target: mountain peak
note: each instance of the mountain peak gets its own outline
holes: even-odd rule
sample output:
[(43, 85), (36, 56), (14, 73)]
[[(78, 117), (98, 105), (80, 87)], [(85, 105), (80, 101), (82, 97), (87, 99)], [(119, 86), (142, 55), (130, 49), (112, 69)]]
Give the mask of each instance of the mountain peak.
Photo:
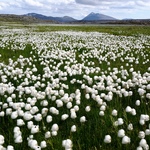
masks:
[(92, 15), (96, 13), (92, 12), (88, 15)]
[(84, 18), (82, 19), (85, 21), (89, 21), (102, 20), (118, 20), (114, 18), (113, 17), (102, 14), (98, 13), (91, 12), (91, 13)]

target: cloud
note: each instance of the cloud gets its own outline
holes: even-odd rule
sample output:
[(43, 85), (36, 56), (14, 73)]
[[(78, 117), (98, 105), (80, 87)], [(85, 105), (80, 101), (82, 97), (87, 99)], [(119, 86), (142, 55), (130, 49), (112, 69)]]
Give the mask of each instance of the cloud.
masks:
[(149, 7), (150, 5), (150, 1), (145, 1), (140, 0), (136, 1), (136, 4), (142, 7)]
[(94, 5), (99, 4), (99, 1), (97, 0), (92, 0), (94, 1), (90, 0), (75, 0), (77, 3), (87, 5)]
[(9, 6), (7, 3), (1, 2), (0, 3), (0, 10), (2, 10)]
[(150, 5), (150, 1), (148, 0), (74, 0), (77, 2), (75, 3), (86, 5), (97, 6), (101, 6), (99, 5), (104, 6), (106, 6), (114, 8), (120, 8), (118, 7), (123, 8), (135, 8), (139, 6), (143, 7), (141, 6), (146, 7), (146, 6), (149, 7)]
[(43, 4), (38, 1), (34, 0), (24, 0), (26, 4), (34, 7), (43, 7)]

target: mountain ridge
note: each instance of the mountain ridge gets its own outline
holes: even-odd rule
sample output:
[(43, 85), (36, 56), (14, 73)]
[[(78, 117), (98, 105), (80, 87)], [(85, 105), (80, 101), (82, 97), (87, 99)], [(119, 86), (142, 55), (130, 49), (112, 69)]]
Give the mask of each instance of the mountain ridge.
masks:
[[(146, 25), (150, 25), (150, 19), (131, 19), (113, 20), (84, 20), (85, 17), (84, 16), (83, 20), (79, 20), (72, 18), (68, 16), (60, 17), (45, 16), (41, 14), (31, 13), (29, 13), (24, 15), (6, 14), (0, 14), (0, 23), (10, 22), (14, 23), (31, 24), (33, 23), (38, 24), (71, 24), (115, 24), (120, 25), (118, 24), (129, 25)], [(95, 13), (91, 13), (92, 16)], [(96, 15), (98, 16), (99, 14), (97, 13)], [(86, 18), (88, 16), (87, 14)]]
[(27, 16), (31, 16), (39, 19), (46, 20), (51, 20), (61, 22), (71, 22), (82, 21), (80, 20), (84, 21), (93, 21), (108, 20), (117, 20), (117, 19), (110, 16), (105, 15), (103, 14), (91, 12), (91, 13), (86, 16), (82, 19), (81, 20), (74, 19), (74, 18), (69, 16), (57, 17), (48, 16), (40, 14), (34, 13), (29, 13), (24, 15)]
[(110, 16), (98, 13), (91, 12), (91, 13), (82, 19), (82, 20), (87, 21), (95, 21), (98, 20), (96, 21), (103, 20), (119, 20), (115, 18)]
[(46, 16), (41, 14), (33, 13), (27, 13), (29, 14), (25, 14), (25, 16), (30, 16), (43, 20), (51, 20), (61, 22), (68, 22), (77, 21), (77, 20), (69, 16), (57, 17), (50, 16)]

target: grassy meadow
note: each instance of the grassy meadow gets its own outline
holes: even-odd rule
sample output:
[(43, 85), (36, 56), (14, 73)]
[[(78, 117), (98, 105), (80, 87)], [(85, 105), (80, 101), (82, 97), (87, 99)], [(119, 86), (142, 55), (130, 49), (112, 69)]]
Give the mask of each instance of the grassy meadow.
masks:
[(150, 145), (150, 49), (150, 26), (123, 26), (73, 25), (21, 25), (13, 23), (13, 25), (9, 24), (1, 24), (0, 27), (0, 150), (22, 150), (31, 149), (38, 150), (93, 150), (148, 150)]

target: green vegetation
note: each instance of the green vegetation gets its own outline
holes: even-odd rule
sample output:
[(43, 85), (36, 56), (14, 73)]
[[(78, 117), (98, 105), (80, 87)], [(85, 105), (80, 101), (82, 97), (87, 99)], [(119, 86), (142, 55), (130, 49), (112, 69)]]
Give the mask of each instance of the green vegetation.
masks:
[[(10, 25), (8, 31), (6, 27), (0, 26), (1, 33), (0, 36), (0, 101), (0, 135), (4, 135), (5, 141), (2, 145), (6, 147), (11, 144), (15, 150), (22, 150), (31, 149), (31, 145), (28, 140), (35, 139), (40, 147), (40, 141), (46, 141), (47, 147), (42, 149), (49, 150), (63, 150), (62, 141), (66, 139), (71, 139), (73, 146), (70, 150), (135, 150), (140, 144), (141, 138), (138, 133), (142, 131), (150, 130), (150, 119), (145, 120), (144, 124), (140, 123), (142, 114), (150, 116), (150, 107), (149, 103), (150, 97), (150, 76), (150, 47), (149, 42), (150, 30), (150, 26), (96, 26), (84, 25), (68, 26), (61, 25), (57, 26), (53, 25), (21, 25), (15, 26)], [(130, 141), (122, 144), (122, 137), (118, 137), (118, 132), (121, 128), (125, 131), (125, 135), (129, 137)], [(22, 142), (15, 142), (15, 136), (14, 129), (16, 126), (20, 127)], [(28, 121), (32, 121), (35, 125), (39, 126), (39, 132), (31, 134), (31, 130), (28, 126)], [(57, 135), (51, 129), (54, 124), (58, 124), (59, 128)], [(76, 111), (77, 117), (71, 119), (71, 109), (80, 109)], [(150, 131), (143, 137), (147, 142), (147, 146), (150, 142)], [(29, 112), (33, 118), (27, 120), (20, 110), (24, 113)], [(105, 135), (111, 135), (111, 143), (104, 142)], [(50, 112), (50, 107), (55, 107), (59, 112), (59, 114)], [(9, 108), (19, 116), (13, 117), (12, 113), (8, 114)], [(63, 101), (63, 106), (58, 107), (56, 100)], [(52, 136), (46, 139), (45, 133), (49, 130)], [(17, 124), (18, 119), (23, 119), (24, 125)], [(37, 114), (42, 114), (42, 117), (38, 122), (36, 118)], [(46, 120), (49, 114), (53, 119), (50, 123)], [(70, 115), (66, 120), (61, 119), (64, 114)], [(77, 129), (76, 133), (71, 131), (73, 124)], [(123, 123), (118, 124), (117, 119), (123, 118)], [(35, 105), (38, 109), (34, 114), (32, 109)], [(129, 112), (126, 111), (127, 105), (133, 109)], [(85, 122), (80, 120), (83, 116), (87, 117)], [(42, 113), (43, 107), (49, 109), (44, 113)], [(112, 114), (112, 110), (117, 110), (117, 115)], [(91, 108), (89, 112), (85, 109), (88, 105)], [(42, 105), (45, 100), (48, 105)], [(128, 127), (131, 123), (134, 129)], [(136, 104), (138, 99), (141, 105)], [(72, 105), (69, 109), (69, 101)], [(35, 145), (35, 150), (39, 147)], [(11, 88), (14, 89), (11, 93)], [(65, 99), (65, 94), (68, 95)], [(56, 33), (51, 31), (58, 31)]]
[(40, 25), (42, 26), (37, 26), (36, 29), (37, 32), (41, 32), (54, 31), (75, 31), (92, 32), (100, 32), (112, 34), (117, 35), (128, 35), (126, 36), (132, 35), (136, 35), (143, 34), (150, 35), (150, 26), (144, 26), (140, 25), (142, 26), (136, 25), (138, 26), (130, 25), (120, 25), (122, 26), (116, 25), (113, 26), (109, 25), (71, 25), (67, 26), (66, 24), (66, 26), (62, 25), (56, 26), (58, 25), (49, 25), (51, 26), (47, 25), (48, 26)]

